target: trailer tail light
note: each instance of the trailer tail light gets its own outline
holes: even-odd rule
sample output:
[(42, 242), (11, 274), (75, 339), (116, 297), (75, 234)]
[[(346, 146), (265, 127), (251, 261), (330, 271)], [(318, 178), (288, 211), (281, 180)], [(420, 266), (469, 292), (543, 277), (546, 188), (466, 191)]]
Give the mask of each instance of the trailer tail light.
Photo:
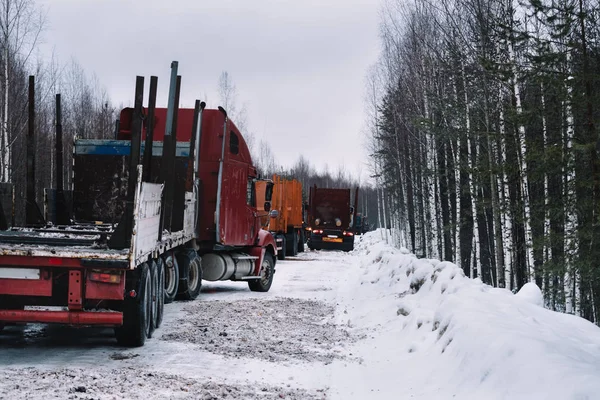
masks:
[(352, 236), (355, 235), (351, 232), (344, 231), (343, 234), (345, 236)]
[(117, 284), (121, 282), (121, 278), (120, 274), (116, 274), (106, 271), (92, 271), (89, 275), (89, 279), (92, 281), (107, 283), (113, 283)]
[(322, 234), (323, 232), (323, 230), (316, 229), (312, 231), (314, 232), (312, 233), (318, 234)]

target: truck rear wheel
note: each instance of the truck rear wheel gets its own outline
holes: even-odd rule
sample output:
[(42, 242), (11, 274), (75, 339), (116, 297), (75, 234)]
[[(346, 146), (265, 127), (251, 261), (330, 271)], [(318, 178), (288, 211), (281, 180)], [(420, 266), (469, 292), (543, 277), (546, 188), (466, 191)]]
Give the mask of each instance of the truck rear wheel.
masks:
[(181, 256), (180, 261), (181, 259), (180, 265), (183, 271), (187, 271), (187, 275), (186, 279), (182, 279), (179, 284), (180, 288), (179, 297), (184, 300), (195, 300), (199, 295), (201, 290), (202, 280), (202, 272), (201, 259), (195, 251), (190, 251), (189, 253)]
[(260, 279), (249, 280), (248, 283), (250, 290), (256, 292), (268, 292), (272, 284), (273, 278), (275, 271), (275, 264), (274, 259), (271, 253), (266, 252), (264, 256), (263, 261), (261, 267), (260, 275)]
[(165, 295), (165, 270), (163, 260), (159, 258), (155, 260), (157, 268), (158, 274), (158, 294), (157, 292), (158, 303), (156, 321), (155, 327), (159, 328), (162, 322), (164, 313)]
[(137, 272), (139, 275), (139, 291), (134, 298), (127, 297), (124, 301), (123, 318), (123, 325), (114, 329), (117, 343), (123, 346), (136, 347), (143, 346), (150, 331), (151, 319), (151, 310), (152, 304), (150, 296), (152, 289), (150, 271), (149, 266), (145, 263), (137, 267)]
[(151, 338), (153, 333), (157, 326), (158, 312), (158, 297), (159, 293), (158, 286), (159, 283), (158, 268), (157, 264), (153, 261), (149, 265), (149, 271), (151, 280), (150, 303), (150, 307), (151, 313), (149, 317), (150, 321), (147, 338)]
[(168, 304), (174, 301), (178, 292), (179, 286), (179, 268), (175, 257), (170, 255), (164, 259), (165, 275), (165, 281), (164, 285), (165, 289), (164, 303)]

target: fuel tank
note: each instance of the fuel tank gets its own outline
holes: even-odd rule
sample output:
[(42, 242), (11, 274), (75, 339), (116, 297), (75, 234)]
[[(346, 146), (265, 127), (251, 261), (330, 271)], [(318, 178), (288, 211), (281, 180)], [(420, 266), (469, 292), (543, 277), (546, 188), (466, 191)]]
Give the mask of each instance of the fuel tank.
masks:
[(203, 279), (209, 281), (232, 280), (240, 279), (243, 277), (251, 275), (254, 269), (254, 263), (255, 257), (242, 253), (209, 253), (202, 256)]

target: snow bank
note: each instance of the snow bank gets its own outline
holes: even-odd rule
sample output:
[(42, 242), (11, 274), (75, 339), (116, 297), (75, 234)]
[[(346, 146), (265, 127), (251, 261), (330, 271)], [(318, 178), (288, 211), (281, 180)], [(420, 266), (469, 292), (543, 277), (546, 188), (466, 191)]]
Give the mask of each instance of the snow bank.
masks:
[(516, 295), (526, 301), (539, 306), (543, 306), (543, 296), (541, 291), (539, 287), (533, 282), (528, 282), (530, 283), (525, 284), (521, 289)]
[(339, 315), (339, 321), (364, 334), (367, 338), (357, 350), (365, 362), (353, 369), (345, 366), (343, 378), (356, 383), (334, 394), (334, 398), (373, 398), (482, 399), (600, 399), (600, 328), (581, 318), (542, 309), (541, 291), (535, 284), (528, 284), (515, 296), (508, 290), (494, 288), (466, 277), (454, 263), (417, 258), (382, 243), (380, 232), (371, 232), (362, 238), (355, 251), (360, 257), (359, 266), (348, 280), (343, 296), (347, 309)]

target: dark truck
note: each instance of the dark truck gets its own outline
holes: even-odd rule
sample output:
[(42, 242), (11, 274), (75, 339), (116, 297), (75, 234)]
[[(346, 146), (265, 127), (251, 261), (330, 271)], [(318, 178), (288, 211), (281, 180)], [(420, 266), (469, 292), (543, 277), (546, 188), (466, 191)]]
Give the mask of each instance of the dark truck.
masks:
[(358, 187), (356, 188), (355, 193), (354, 207), (351, 206), (351, 189), (339, 189), (319, 188), (316, 186), (310, 188), (308, 210), (308, 223), (310, 226), (311, 232), (309, 240), (307, 244), (310, 249), (338, 249), (346, 251), (351, 251), (354, 247), (354, 232), (353, 223), (356, 219), (356, 208), (358, 200)]
[(29, 322), (114, 327), (118, 344), (140, 347), (161, 323), (165, 304), (175, 298), (194, 299), (199, 295), (202, 279), (246, 281), (252, 291), (268, 291), (274, 275), (276, 249), (272, 234), (261, 229), (256, 210), (256, 173), (243, 138), (224, 110), (204, 110), (204, 105), (197, 100), (195, 110), (178, 110), (180, 79), (175, 61), (172, 66), (168, 109), (155, 109), (157, 78), (151, 77), (148, 109), (142, 107), (144, 77), (137, 77), (134, 108), (122, 110), (118, 140), (77, 140), (74, 145), (73, 192), (62, 188), (62, 135), (59, 94), (57, 97), (57, 187), (53, 192), (51, 205), (53, 224), (47, 222), (35, 201), (35, 166), (33, 154), (34, 126), (33, 77), (30, 77), (30, 103), (27, 166), (26, 226), (8, 228), (0, 206), (0, 330), (5, 324)]

